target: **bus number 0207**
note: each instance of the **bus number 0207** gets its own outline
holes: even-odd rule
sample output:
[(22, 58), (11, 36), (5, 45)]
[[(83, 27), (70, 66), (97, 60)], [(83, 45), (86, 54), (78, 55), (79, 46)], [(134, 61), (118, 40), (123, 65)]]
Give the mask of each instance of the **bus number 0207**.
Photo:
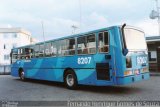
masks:
[(77, 61), (79, 65), (80, 64), (90, 64), (91, 60), (91, 57), (82, 57), (77, 59), (79, 60)]

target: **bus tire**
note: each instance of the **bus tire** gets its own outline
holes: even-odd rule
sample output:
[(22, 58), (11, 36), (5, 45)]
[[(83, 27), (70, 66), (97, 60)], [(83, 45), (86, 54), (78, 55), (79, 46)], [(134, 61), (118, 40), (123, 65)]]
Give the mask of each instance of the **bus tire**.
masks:
[(19, 76), (21, 81), (25, 81), (25, 79), (26, 81), (25, 76), (23, 68), (19, 68)]
[(76, 75), (73, 70), (67, 70), (64, 75), (64, 83), (67, 88), (73, 90), (77, 88), (77, 84), (78, 84)]

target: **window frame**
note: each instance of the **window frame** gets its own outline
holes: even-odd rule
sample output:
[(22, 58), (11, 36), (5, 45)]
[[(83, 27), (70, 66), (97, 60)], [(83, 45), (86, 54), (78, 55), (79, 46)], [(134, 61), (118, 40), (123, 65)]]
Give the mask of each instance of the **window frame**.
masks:
[[(45, 54), (44, 57), (52, 57), (52, 49), (51, 51), (52, 42), (50, 41), (45, 43), (45, 51), (43, 52), (46, 52), (43, 54)], [(46, 53), (47, 52), (46, 49), (48, 49), (49, 53), (49, 55), (47, 54)], [(46, 44), (50, 44), (50, 48), (49, 46), (48, 48), (49, 45)]]
[[(38, 54), (40, 58), (42, 58), (45, 57), (45, 43), (40, 43), (40, 44), (38, 44), (39, 45), (39, 52)], [(42, 53), (40, 53), (41, 51)], [(41, 54), (42, 56), (40, 56)], [(43, 46), (41, 47), (41, 46)], [(42, 47), (43, 47), (43, 48)], [(42, 48), (42, 49), (41, 48)]]
[[(44, 44), (43, 42), (32, 45), (31, 45), (24, 47), (16, 48), (21, 51), (23, 49), (24, 52), (25, 47), (26, 48), (33, 48), (33, 52), (32, 57), (31, 57), (27, 59), (38, 58), (42, 58), (59, 57), (73, 56), (78, 55), (91, 55), (99, 53), (109, 53), (110, 51), (110, 32), (108, 31), (101, 31), (99, 32), (94, 32), (82, 35), (77, 35), (73, 37), (70, 37), (56, 40), (52, 41), (46, 41)], [(103, 49), (104, 47), (105, 46), (109, 47), (108, 48), (108, 52), (100, 52), (99, 49), (99, 34), (102, 33), (103, 35)], [(80, 38), (85, 38), (85, 42), (84, 42), (86, 45), (86, 47), (82, 50), (82, 45), (81, 48), (78, 48), (78, 39)], [(24, 58), (20, 58), (23, 57), (23, 51), (22, 53), (17, 53), (17, 60), (22, 59), (26, 59)], [(88, 42), (90, 36), (93, 36), (94, 38), (94, 40), (93, 45), (94, 43), (93, 47), (91, 43), (91, 45), (88, 44), (93, 42), (91, 41), (92, 42)], [(65, 40), (65, 44), (66, 48), (65, 50), (62, 50), (62, 45), (60, 45), (63, 40)], [(108, 36), (107, 36), (108, 41), (108, 45), (106, 45), (105, 44), (105, 32), (107, 32)], [(70, 49), (70, 42), (70, 41), (74, 40), (74, 45), (71, 45), (73, 48), (74, 49)], [(43, 56), (40, 56), (40, 50), (42, 50), (44, 51)], [(66, 51), (69, 52), (65, 55), (64, 53), (62, 56), (62, 51)], [(50, 50), (49, 51), (49, 55), (46, 55), (46, 49)], [(83, 53), (84, 49), (87, 49), (87, 53)], [(78, 53), (78, 50), (81, 50), (83, 51), (80, 53)], [(95, 52), (94, 49), (92, 54), (91, 48), (95, 49)], [(74, 54), (70, 54), (73, 53), (70, 51), (74, 50)], [(41, 45), (43, 45), (43, 49), (39, 49), (41, 48)], [(53, 46), (53, 50), (52, 48)], [(60, 54), (59, 52), (60, 50)], [(37, 52), (39, 53), (36, 53)]]
[(17, 38), (18, 36), (18, 34), (17, 33), (13, 33), (12, 38)]
[[(95, 53), (90, 53), (89, 49), (94, 48), (92, 47), (87, 47), (88, 51), (88, 54), (96, 54), (97, 53), (97, 49), (96, 42), (97, 44), (96, 39), (96, 34), (94, 33), (90, 33), (92, 34), (88, 34), (87, 37), (92, 36), (94, 36), (95, 42), (95, 48), (94, 46), (95, 50)], [(89, 42), (88, 41), (88, 37), (87, 40), (87, 46)]]
[[(109, 53), (110, 51), (110, 35), (109, 31), (108, 31), (102, 31), (98, 32), (98, 44), (97, 49), (98, 47), (98, 53)], [(102, 33), (103, 33), (103, 44), (104, 42), (103, 47), (105, 46), (108, 46), (108, 52), (100, 52), (99, 49), (99, 34)], [(104, 34), (106, 32), (108, 33), (108, 45), (105, 45)]]
[[(88, 34), (82, 35), (77, 37), (76, 40), (76, 54), (79, 55), (92, 55), (97, 53), (97, 44), (96, 39), (97, 41), (96, 37), (96, 33), (90, 33)], [(82, 53), (84, 54), (78, 54), (78, 49), (79, 51), (78, 46), (78, 38), (85, 37), (86, 46), (88, 42), (87, 43), (87, 38), (88, 36), (92, 36), (93, 34), (95, 38), (95, 53), (89, 53), (87, 52), (87, 54)], [(88, 52), (88, 50), (89, 49), (87, 45), (87, 50)], [(82, 48), (81, 47), (81, 49), (82, 49)]]
[(9, 54), (5, 54), (4, 57), (4, 59), (2, 60), (6, 61), (10, 60), (10, 58)]
[(56, 51), (55, 55), (52, 55), (54, 54), (51, 49), (51, 53), (52, 52), (51, 54), (53, 54), (49, 57), (57, 57), (58, 55), (57, 42), (58, 41), (51, 41), (51, 46), (54, 46), (55, 43)]
[[(151, 51), (148, 51), (148, 59), (149, 63), (157, 63), (157, 51), (155, 50)], [(149, 60), (152, 59), (151, 56), (152, 51), (153, 52), (156, 52), (156, 58), (153, 58), (156, 60)], [(150, 53), (150, 54), (149, 55), (149, 53)]]
[[(35, 57), (34, 50), (34, 46), (31, 45), (29, 46), (24, 47), (25, 51), (25, 55), (24, 55), (26, 60), (27, 60), (31, 59)], [(28, 51), (27, 53), (26, 49), (28, 49)], [(29, 52), (30, 51), (31, 49), (31, 52)]]
[(70, 52), (70, 50), (74, 50), (75, 52), (73, 55), (69, 54), (65, 55), (62, 55), (62, 47), (61, 49), (61, 53), (59, 54), (58, 52), (61, 46), (61, 45), (58, 47), (57, 48), (57, 57), (62, 57), (69, 56), (73, 56), (76, 55), (76, 50), (77, 50), (76, 47), (76, 38), (74, 37), (69, 37), (71, 38), (66, 38), (59, 40), (57, 40), (61, 43), (61, 41), (65, 40), (69, 40), (74, 39), (75, 44), (75, 48), (73, 49), (69, 49), (69, 45), (70, 47), (69, 42), (67, 48), (68, 49), (64, 50), (63, 51), (67, 51)]
[[(19, 61), (18, 56), (18, 48), (14, 48), (16, 49), (12, 49), (11, 52), (11, 64), (15, 63), (18, 59)], [(15, 57), (15, 58), (14, 59), (14, 57)]]
[(20, 47), (19, 49), (18, 47), (18, 51), (17, 58), (18, 60), (23, 59), (25, 59), (25, 49), (24, 51), (25, 47)]
[[(33, 46), (34, 50), (34, 54), (33, 58), (42, 58), (40, 57), (39, 56), (40, 44), (36, 44)], [(38, 48), (38, 52), (37, 54), (37, 50), (34, 49), (36, 49), (37, 46)], [(38, 56), (37, 57), (37, 55), (38, 55)]]

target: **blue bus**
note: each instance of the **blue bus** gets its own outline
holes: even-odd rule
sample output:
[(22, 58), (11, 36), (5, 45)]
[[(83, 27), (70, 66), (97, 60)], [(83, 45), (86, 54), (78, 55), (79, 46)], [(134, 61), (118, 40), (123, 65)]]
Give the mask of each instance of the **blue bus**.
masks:
[(67, 88), (71, 89), (75, 89), (78, 84), (87, 85), (105, 86), (110, 85), (123, 85), (133, 83), (140, 81), (150, 79), (148, 64), (148, 55), (144, 32), (138, 28), (130, 26), (125, 25), (119, 26), (113, 26), (92, 31), (84, 33), (72, 35), (57, 39), (42, 42), (31, 45), (29, 45), (12, 49), (11, 54), (11, 75), (13, 76), (20, 77), (21, 80), (29, 79), (33, 79), (46, 80), (51, 81), (64, 82)]

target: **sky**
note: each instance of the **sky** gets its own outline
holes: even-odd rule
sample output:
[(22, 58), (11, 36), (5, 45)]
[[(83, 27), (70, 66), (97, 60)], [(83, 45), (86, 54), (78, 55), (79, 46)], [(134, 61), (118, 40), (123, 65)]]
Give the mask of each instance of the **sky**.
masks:
[(43, 22), (44, 28), (45, 39), (47, 40), (61, 37), (71, 35), (73, 31), (72, 25), (79, 27), (74, 31), (77, 33), (89, 31), (101, 28), (117, 25), (121, 25), (125, 23), (129, 25), (135, 26), (140, 28), (145, 31), (146, 36), (158, 36), (158, 26), (157, 19), (153, 20), (148, 17), (151, 12), (151, 10), (156, 9), (155, 0), (0, 0), (0, 28), (9, 27), (21, 27), (31, 32), (32, 36), (42, 42), (43, 38), (42, 22)]

